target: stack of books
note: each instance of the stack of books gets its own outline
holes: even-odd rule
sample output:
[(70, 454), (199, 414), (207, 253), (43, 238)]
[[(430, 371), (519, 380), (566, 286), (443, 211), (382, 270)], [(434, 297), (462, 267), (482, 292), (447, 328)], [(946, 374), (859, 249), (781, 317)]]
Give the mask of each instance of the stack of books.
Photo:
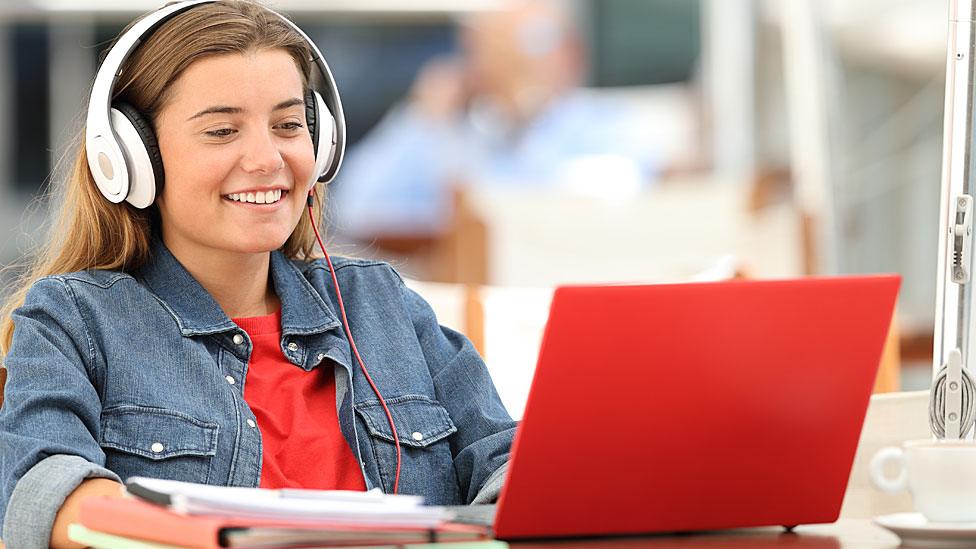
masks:
[(248, 549), (326, 547), (417, 547), (435, 543), (444, 548), (504, 549), (508, 544), (491, 539), (489, 528), (451, 523), (451, 515), (444, 507), (424, 506), (421, 497), (365, 492), (299, 490), (276, 490), (217, 487), (172, 481), (134, 477), (126, 483), (128, 496), (121, 498), (95, 497), (82, 503), (79, 523), (70, 526), (69, 535), (73, 540), (97, 549), (214, 549), (226, 547)]

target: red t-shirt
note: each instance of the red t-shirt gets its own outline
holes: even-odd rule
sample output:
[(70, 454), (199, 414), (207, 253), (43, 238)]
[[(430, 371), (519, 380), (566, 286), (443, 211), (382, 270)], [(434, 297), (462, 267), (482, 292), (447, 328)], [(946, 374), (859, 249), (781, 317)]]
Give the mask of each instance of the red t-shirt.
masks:
[(232, 319), (250, 336), (253, 348), (245, 383), (244, 397), (253, 412), (262, 435), (263, 454), (260, 488), (294, 488), (360, 490), (366, 489), (361, 469), (340, 429), (336, 407), (336, 391), (333, 367), (328, 361), (308, 372), (286, 360), (281, 347), (280, 311), (267, 316)]

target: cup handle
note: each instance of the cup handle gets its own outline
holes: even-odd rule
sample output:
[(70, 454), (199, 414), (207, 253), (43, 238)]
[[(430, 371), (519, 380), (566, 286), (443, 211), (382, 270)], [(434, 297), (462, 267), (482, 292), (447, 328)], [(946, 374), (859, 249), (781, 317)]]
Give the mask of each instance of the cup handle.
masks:
[[(879, 451), (873, 458), (870, 464), (870, 473), (875, 486), (881, 490), (888, 493), (896, 493), (905, 490), (907, 486), (907, 471), (905, 467), (904, 457), (904, 453), (902, 449), (897, 447), (886, 447)], [(884, 467), (890, 463), (896, 463), (898, 467), (899, 471), (895, 478), (888, 478), (884, 473)]]

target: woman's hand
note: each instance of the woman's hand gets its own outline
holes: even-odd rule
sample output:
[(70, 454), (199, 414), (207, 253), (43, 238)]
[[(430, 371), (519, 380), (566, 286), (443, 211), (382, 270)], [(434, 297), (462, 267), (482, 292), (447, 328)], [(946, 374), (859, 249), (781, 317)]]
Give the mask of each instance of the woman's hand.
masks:
[[(65, 500), (55, 519), (50, 542), (50, 546), (55, 549), (73, 549), (86, 547), (68, 539), (68, 526), (73, 523), (77, 523), (80, 511), (81, 503), (87, 498), (94, 496), (122, 497), (124, 490), (123, 485), (113, 480), (102, 478), (94, 478), (83, 481)], [(1, 544), (0, 549), (4, 549)]]

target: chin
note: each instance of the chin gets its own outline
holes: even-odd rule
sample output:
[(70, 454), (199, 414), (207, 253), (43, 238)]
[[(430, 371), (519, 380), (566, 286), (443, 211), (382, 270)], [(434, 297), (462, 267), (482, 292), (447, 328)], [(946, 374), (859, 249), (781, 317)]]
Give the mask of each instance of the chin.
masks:
[(230, 246), (236, 251), (243, 253), (264, 253), (280, 249), (288, 239), (289, 234), (282, 237), (274, 236), (264, 236), (254, 235), (243, 241), (230, 242)]

